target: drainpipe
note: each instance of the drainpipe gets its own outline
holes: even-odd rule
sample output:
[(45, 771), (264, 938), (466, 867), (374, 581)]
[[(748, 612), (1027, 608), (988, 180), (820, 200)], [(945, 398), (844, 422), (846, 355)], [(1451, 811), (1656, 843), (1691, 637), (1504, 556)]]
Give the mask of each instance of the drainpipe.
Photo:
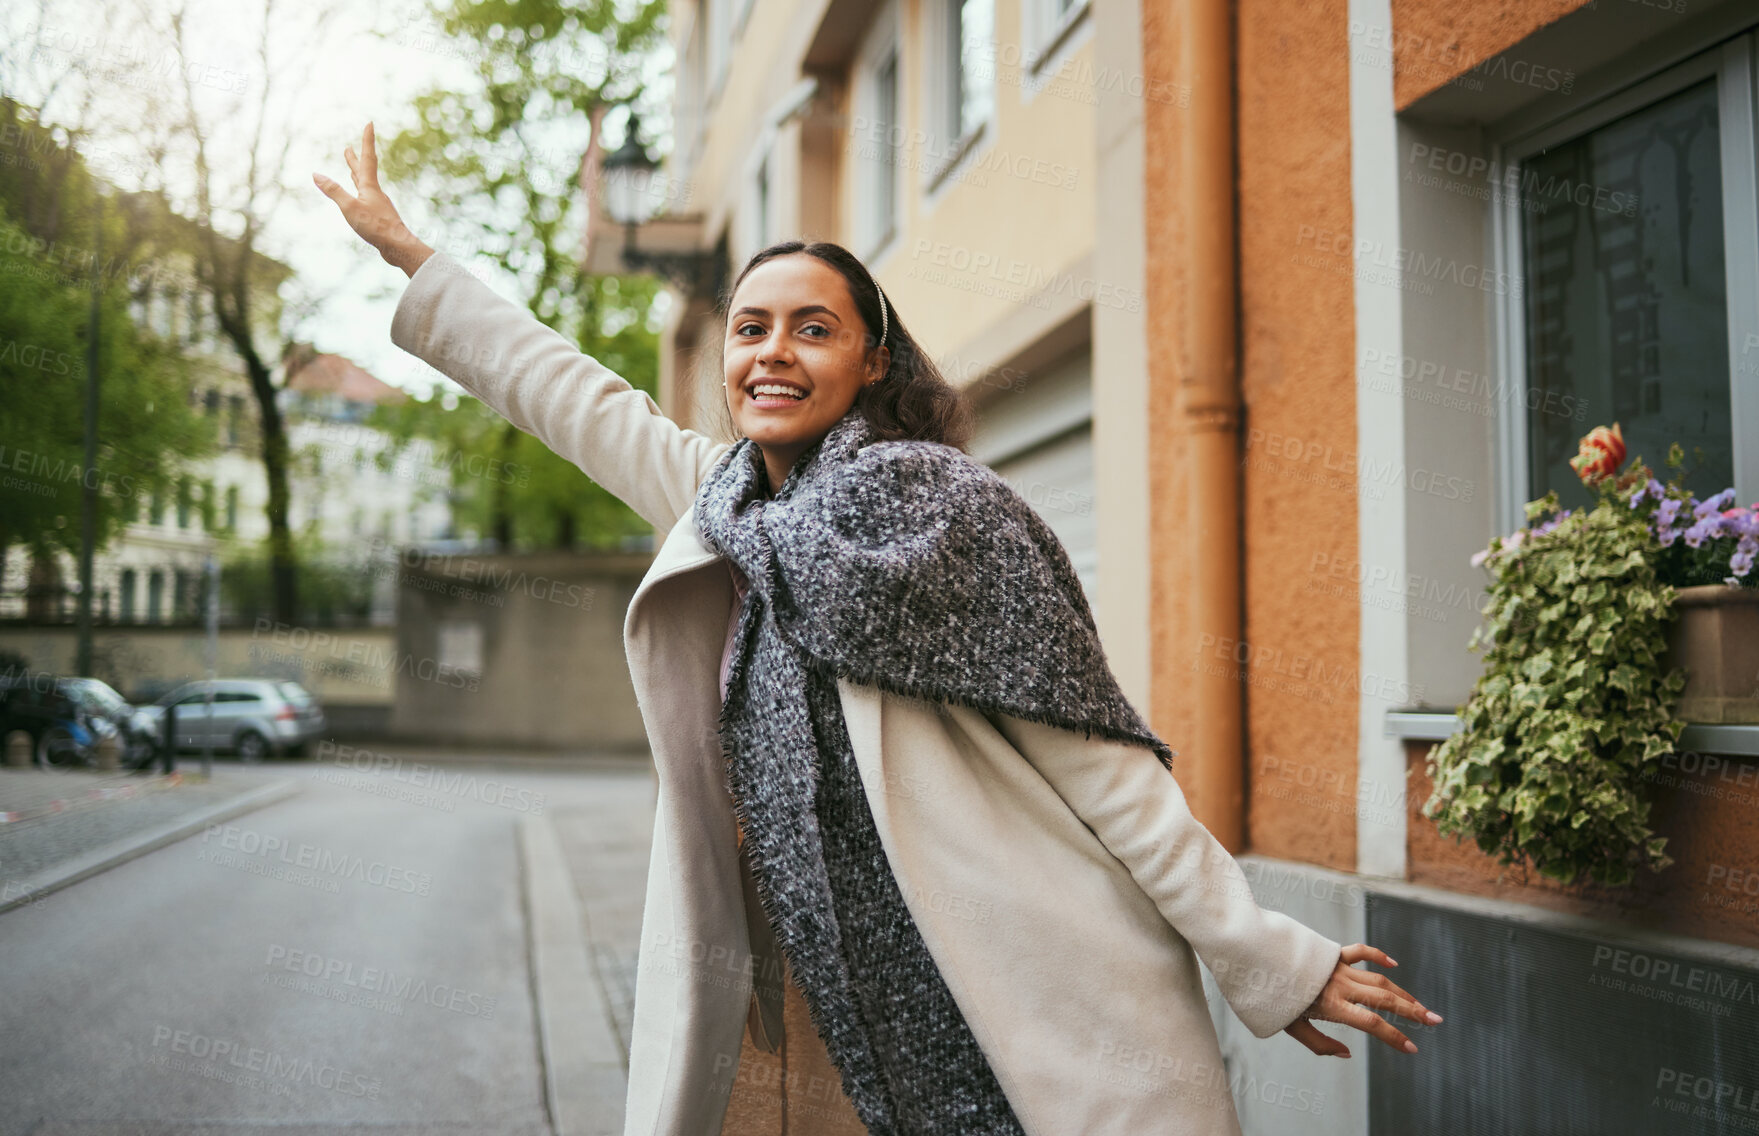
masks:
[(1198, 666), (1191, 784), (1194, 814), (1229, 852), (1243, 851), (1245, 834), (1243, 758), (1243, 666), (1237, 673), (1234, 650), (1241, 640), (1240, 397), (1238, 383), (1233, 43), (1231, 0), (1181, 0), (1176, 21), (1182, 72), (1191, 89), (1181, 145), (1184, 262), (1184, 349), (1179, 362), (1179, 420), (1187, 438), (1191, 549), (1194, 554), (1194, 628), (1203, 664), (1215, 664), (1218, 646), (1226, 653), (1227, 663)]

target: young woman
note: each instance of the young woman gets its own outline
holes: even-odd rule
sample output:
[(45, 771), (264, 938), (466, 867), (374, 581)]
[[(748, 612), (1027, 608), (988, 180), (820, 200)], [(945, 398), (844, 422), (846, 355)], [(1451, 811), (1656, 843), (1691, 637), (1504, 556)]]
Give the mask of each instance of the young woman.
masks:
[(1391, 980), (1351, 964), (1397, 965), (1375, 947), (1340, 944), (1254, 902), (1240, 867), (1188, 812), (1166, 748), (1118, 691), (1069, 560), (1048, 528), (1001, 478), (963, 453), (967, 413), (860, 261), (836, 244), (788, 242), (754, 255), (722, 302), (725, 403), (740, 441), (728, 446), (668, 421), (651, 400), (409, 233), (378, 184), (372, 126), (345, 155), (358, 197), (314, 174), (352, 228), (412, 279), (392, 321), (392, 338), (566, 457), (668, 534), (626, 615), (625, 644), (658, 775), (658, 802), (638, 968), (626, 1132), (686, 1136), (756, 1132), (915, 1134), (1239, 1133), (1197, 962), (1201, 957), (1231, 1008), (1259, 1038), (1284, 1030), (1318, 1055), (1350, 1055), (1312, 1020), (1345, 1022), (1409, 1053), (1416, 1048), (1379, 1010), (1428, 1025), (1440, 1021)]

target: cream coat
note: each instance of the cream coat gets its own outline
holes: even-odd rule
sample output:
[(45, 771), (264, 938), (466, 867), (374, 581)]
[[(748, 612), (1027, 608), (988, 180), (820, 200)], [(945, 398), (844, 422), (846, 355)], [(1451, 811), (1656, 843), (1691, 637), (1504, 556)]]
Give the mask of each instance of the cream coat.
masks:
[[(850, 736), (886, 855), (926, 944), (1029, 1136), (1238, 1134), (1239, 1129), (1197, 963), (1207, 964), (1233, 1011), (1257, 1037), (1275, 1035), (1314, 1000), (1338, 962), (1341, 945), (1282, 914), (1258, 908), (1236, 863), (1190, 813), (1179, 785), (1147, 750), (1016, 719), (905, 699), (845, 682), (839, 687)], [(762, 912), (744, 904), (733, 813), (718, 736), (718, 668), (733, 597), (729, 572), (693, 523), (693, 496), (725, 445), (674, 424), (650, 399), (439, 253), (417, 271), (393, 318), (392, 341), (451, 377), (588, 474), (667, 535), (627, 611), (624, 642), (658, 777), (657, 809), (639, 952), (625, 1132), (631, 1136), (713, 1136), (721, 1130), (741, 1053), (754, 973), (780, 973), (752, 947), (769, 943)]]

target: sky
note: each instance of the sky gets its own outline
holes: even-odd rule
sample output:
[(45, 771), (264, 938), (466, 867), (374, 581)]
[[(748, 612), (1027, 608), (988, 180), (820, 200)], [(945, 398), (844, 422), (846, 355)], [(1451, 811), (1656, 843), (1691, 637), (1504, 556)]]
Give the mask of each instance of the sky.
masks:
[[(382, 139), (415, 124), (411, 105), (416, 94), (442, 85), (471, 86), (470, 46), (437, 34), (420, 0), (358, 0), (338, 6), (335, 23), (322, 51), (302, 51), (311, 8), (282, 0), (268, 66), (258, 56), (259, 0), (189, 0), (189, 57), (201, 112), (215, 125), (215, 164), (241, 174), (245, 147), (236, 132), (256, 116), (267, 72), (273, 107), (268, 121), (294, 137), (279, 177), (287, 192), (258, 243), (261, 251), (292, 266), (314, 306), (291, 330), (322, 350), (346, 355), (388, 383), (421, 392), (434, 383), (435, 372), (390, 343), (389, 324), (408, 279), (357, 237), (310, 177), (319, 171), (353, 191), (342, 149), (359, 146), (361, 130), (369, 119)], [(187, 194), (193, 182), (174, 165), (152, 165), (142, 154), (139, 120), (178, 101), (181, 86), (169, 52), (155, 46), (154, 29), (164, 29), (173, 0), (8, 0), (0, 5), (0, 39), (7, 45), (0, 73), (0, 92), (43, 108), (49, 122), (92, 121), (100, 125), (86, 157), (96, 172), (123, 189), (140, 189), (144, 177), (164, 177), (174, 198)], [(420, 203), (386, 186), (405, 221), (425, 238), (446, 232), (445, 220), (428, 216)], [(556, 144), (577, 150), (586, 142), (559, 136)], [(492, 282), (496, 270), (477, 264)]]

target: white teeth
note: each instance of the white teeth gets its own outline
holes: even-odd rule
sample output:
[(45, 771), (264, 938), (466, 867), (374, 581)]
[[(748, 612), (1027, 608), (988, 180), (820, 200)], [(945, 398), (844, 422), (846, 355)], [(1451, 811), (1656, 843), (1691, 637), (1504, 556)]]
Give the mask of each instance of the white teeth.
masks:
[(778, 384), (759, 384), (752, 387), (752, 396), (778, 395), (798, 399), (805, 395), (794, 388)]

